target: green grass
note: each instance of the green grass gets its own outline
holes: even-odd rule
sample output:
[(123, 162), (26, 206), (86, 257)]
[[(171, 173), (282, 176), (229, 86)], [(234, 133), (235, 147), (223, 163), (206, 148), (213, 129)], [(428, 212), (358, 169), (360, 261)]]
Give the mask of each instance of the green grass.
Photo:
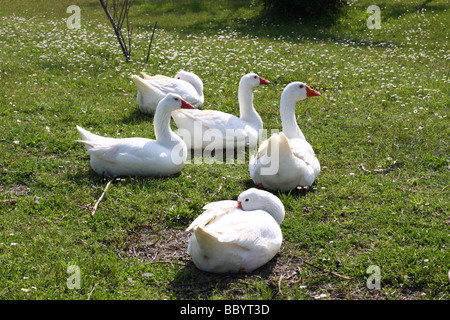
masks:
[[(369, 30), (366, 25), (368, 1), (357, 1), (334, 21), (277, 21), (265, 15), (253, 1), (136, 1), (129, 14), (134, 27), (132, 62), (125, 62), (118, 43), (98, 1), (4, 1), (0, 3), (0, 85), (0, 147), (0, 299), (422, 299), (449, 299), (449, 227), (448, 128), (449, 82), (448, 45), (449, 6), (445, 0), (377, 1), (381, 9), (381, 30)], [(103, 135), (154, 137), (151, 118), (139, 112), (131, 76), (142, 71), (172, 75), (181, 68), (196, 72), (205, 82), (205, 107), (237, 114), (237, 85), (242, 75), (252, 70), (273, 83), (255, 91), (255, 105), (268, 129), (281, 129), (278, 106), (283, 87), (293, 81), (304, 81), (323, 95), (297, 104), (297, 121), (315, 150), (323, 169), (312, 189), (307, 192), (277, 193), (288, 211), (282, 226), (284, 241), (281, 252), (272, 263), (273, 270), (266, 268), (249, 275), (212, 275), (197, 271), (185, 253), (184, 243), (172, 243), (168, 233), (183, 237), (183, 231), (208, 202), (234, 198), (253, 185), (246, 165), (188, 164), (179, 175), (168, 178), (125, 178), (112, 184), (93, 217), (89, 211), (102, 193), (107, 181), (91, 171), (84, 146), (74, 141), (79, 138), (76, 124)], [(81, 9), (81, 29), (72, 31), (66, 27), (67, 6), (77, 4)], [(369, 265), (380, 266), (381, 290), (369, 290), (366, 286)], [(68, 265), (81, 267), (81, 289), (68, 289)], [(367, 175), (360, 167), (361, 162), (369, 170), (389, 167), (395, 160), (401, 165), (388, 173)], [(151, 30), (157, 19), (158, 25), (149, 62), (144, 63)], [(322, 271), (330, 270), (351, 280)], [(153, 254), (154, 260), (138, 252)]]

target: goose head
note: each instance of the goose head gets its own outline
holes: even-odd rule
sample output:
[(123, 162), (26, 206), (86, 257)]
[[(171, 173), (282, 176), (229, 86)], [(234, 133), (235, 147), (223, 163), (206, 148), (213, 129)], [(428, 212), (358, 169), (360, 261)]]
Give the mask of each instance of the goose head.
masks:
[(307, 98), (321, 95), (318, 91), (314, 90), (305, 84), (301, 82), (292, 82), (285, 87), (282, 93), (280, 101), (280, 114), (282, 122), (283, 131), (289, 139), (296, 138), (305, 139), (305, 137), (298, 125), (296, 121), (295, 112), (295, 105), (297, 101), (303, 100)]
[(185, 109), (194, 109), (194, 106), (193, 106), (181, 98), (181, 96), (177, 94), (172, 93), (168, 93), (158, 104), (158, 105), (157, 109), (161, 109), (170, 114), (173, 111), (180, 109), (180, 108)]
[(174, 141), (179, 142), (180, 138), (173, 133), (170, 127), (170, 121), (171, 113), (181, 108), (186, 109), (194, 109), (194, 106), (182, 99), (180, 95), (172, 93), (168, 93), (164, 98), (160, 100), (157, 106), (155, 114), (153, 121), (156, 138), (161, 144), (169, 144)]
[(280, 199), (271, 193), (266, 191), (257, 189), (255, 188), (251, 188), (241, 193), (238, 198), (238, 207), (244, 211), (263, 210), (269, 213), (276, 221), (279, 225), (284, 220), (285, 214), (285, 210), (283, 204)]
[(199, 76), (198, 76), (192, 72), (185, 71), (183, 70), (179, 70), (175, 76), (175, 78), (179, 80), (183, 80), (192, 84), (195, 88), (199, 95), (203, 95), (203, 83)]
[(250, 73), (243, 76), (240, 81), (240, 86), (246, 86), (252, 88), (256, 87), (259, 85), (263, 85), (270, 84), (270, 81), (267, 80), (261, 77), (255, 73)]
[(184, 70), (180, 70), (176, 73), (175, 78), (177, 79), (187, 81), (194, 79), (199, 79), (199, 77), (195, 74), (193, 72), (189, 72)]
[(296, 101), (304, 100), (305, 99), (311, 97), (317, 96), (321, 96), (321, 94), (307, 85), (301, 82), (293, 82), (289, 84), (288, 84), (283, 91), (283, 95), (286, 95), (291, 97)]

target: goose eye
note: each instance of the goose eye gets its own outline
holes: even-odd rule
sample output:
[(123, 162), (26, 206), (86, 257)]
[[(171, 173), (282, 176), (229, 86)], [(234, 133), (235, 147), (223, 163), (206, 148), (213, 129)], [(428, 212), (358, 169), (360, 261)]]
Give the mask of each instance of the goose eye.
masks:
[(177, 79), (182, 79), (179, 77), (177, 77)]
[(257, 76), (254, 76), (254, 79), (257, 79)]
[(301, 88), (304, 88), (304, 86), (302, 85), (298, 86)]
[(179, 101), (179, 98), (175, 98), (174, 97), (175, 101)]
[(244, 200), (247, 202), (250, 200), (248, 198)]

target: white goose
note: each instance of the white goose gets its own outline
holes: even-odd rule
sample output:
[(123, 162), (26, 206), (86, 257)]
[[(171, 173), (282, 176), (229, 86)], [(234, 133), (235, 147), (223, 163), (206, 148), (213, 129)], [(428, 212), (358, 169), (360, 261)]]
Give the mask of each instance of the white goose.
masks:
[(84, 143), (88, 150), (92, 169), (98, 174), (111, 177), (126, 176), (166, 176), (177, 173), (184, 167), (187, 154), (187, 149), (185, 144), (182, 139), (173, 132), (170, 127), (170, 120), (171, 112), (180, 108), (193, 108), (193, 106), (182, 100), (180, 96), (175, 94), (168, 94), (159, 103), (153, 120), (156, 140), (141, 138), (126, 138), (120, 139), (98, 136), (78, 126), (76, 127), (83, 139), (78, 141)]
[(253, 106), (253, 89), (259, 85), (269, 84), (270, 82), (260, 77), (254, 73), (250, 73), (243, 76), (240, 81), (238, 91), (238, 97), (240, 112), (240, 117), (216, 110), (190, 110), (187, 112), (181, 109), (171, 114), (178, 128), (178, 133), (186, 143), (188, 149), (204, 149), (207, 147), (213, 149), (226, 149), (227, 143), (235, 148), (237, 144), (244, 144), (252, 141), (256, 144), (259, 138), (260, 131), (263, 127), (263, 122)]
[(191, 72), (180, 70), (173, 79), (163, 75), (150, 76), (143, 72), (142, 71), (143, 79), (136, 75), (131, 76), (138, 89), (137, 100), (140, 110), (144, 113), (153, 114), (160, 100), (165, 97), (167, 93), (174, 93), (178, 94), (186, 101), (196, 108), (202, 106), (204, 101), (203, 88), (203, 82), (197, 75)]
[(282, 242), (282, 233), (280, 227), (285, 215), (285, 209), (279, 198), (269, 192), (252, 188), (240, 194), (237, 201), (226, 200), (210, 203), (203, 208), (205, 211), (193, 221), (186, 231), (193, 231), (188, 243), (188, 251), (197, 267), (204, 271), (220, 273), (231, 272), (251, 272), (263, 265), (273, 258), (280, 249)]
[(297, 124), (295, 114), (295, 103), (308, 97), (320, 96), (320, 93), (301, 82), (293, 82), (286, 86), (281, 96), (280, 105), (280, 113), (283, 131), (278, 134), (274, 134), (260, 145), (257, 154), (251, 157), (249, 163), (249, 170), (252, 180), (261, 187), (270, 190), (288, 191), (297, 187), (301, 188), (311, 186), (320, 172), (320, 164), (311, 146), (306, 140), (304, 135)]

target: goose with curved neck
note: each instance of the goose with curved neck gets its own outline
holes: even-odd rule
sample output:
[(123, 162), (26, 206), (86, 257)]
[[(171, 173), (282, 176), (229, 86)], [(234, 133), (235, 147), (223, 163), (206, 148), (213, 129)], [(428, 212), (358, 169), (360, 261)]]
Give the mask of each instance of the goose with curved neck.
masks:
[(253, 89), (260, 85), (268, 84), (271, 82), (253, 73), (249, 73), (241, 78), (238, 89), (238, 97), (240, 113), (239, 117), (223, 112), (216, 110), (179, 110), (171, 114), (178, 128), (178, 133), (186, 143), (188, 149), (204, 149), (207, 147), (213, 149), (225, 149), (232, 144), (233, 148), (242, 143), (258, 142), (260, 131), (263, 127), (262, 119), (256, 111), (253, 104)]
[[(171, 113), (167, 109), (169, 108), (158, 107), (156, 110), (153, 121), (155, 136), (156, 140), (160, 145), (169, 146), (173, 146), (178, 144), (183, 143), (181, 138), (173, 132), (170, 126)], [(190, 109), (190, 105), (182, 99), (182, 104), (181, 108)]]
[(250, 272), (262, 266), (275, 256), (282, 244), (282, 233), (280, 227), (285, 215), (285, 210), (283, 204), (278, 197), (266, 191), (252, 188), (241, 193), (236, 201), (232, 200), (226, 200), (209, 203), (202, 209), (206, 210), (193, 221), (186, 231), (193, 231), (188, 244), (188, 251), (195, 265), (200, 269), (204, 271), (219, 273), (228, 272)]
[(180, 108), (195, 108), (182, 99), (179, 95), (173, 94), (167, 94), (167, 96), (159, 102), (153, 121), (156, 140), (141, 138), (127, 138), (119, 139), (107, 137), (103, 137), (92, 133), (78, 126), (77, 128), (83, 140), (77, 140), (86, 146), (89, 155), (92, 169), (97, 173), (103, 176), (115, 177), (124, 176), (167, 176), (179, 172), (184, 166), (187, 155), (187, 149), (185, 144), (182, 139), (173, 132), (170, 127), (170, 113)]
[(180, 70), (175, 76), (175, 78), (189, 83), (193, 86), (197, 93), (196, 101), (193, 101), (192, 105), (196, 107), (200, 107), (204, 102), (203, 83), (201, 79), (195, 73), (182, 70)]
[(307, 142), (303, 133), (296, 122), (295, 111), (296, 102), (303, 100), (310, 97), (320, 96), (320, 93), (301, 82), (293, 82), (286, 86), (281, 96), (280, 103), (280, 115), (282, 122), (282, 132), (278, 134), (274, 134), (260, 145), (257, 154), (251, 157), (249, 163), (249, 170), (252, 180), (260, 187), (271, 190), (286, 191), (291, 190), (297, 187), (301, 189), (312, 185), (320, 172), (320, 165), (311, 145)]
[(165, 97), (167, 93), (173, 93), (178, 94), (186, 101), (197, 108), (203, 105), (204, 101), (203, 88), (203, 82), (196, 74), (182, 70), (181, 70), (172, 78), (161, 75), (150, 76), (142, 71), (143, 78), (133, 74), (132, 78), (138, 89), (137, 100), (140, 110), (145, 113), (152, 114), (154, 113), (159, 102), (159, 101)]

